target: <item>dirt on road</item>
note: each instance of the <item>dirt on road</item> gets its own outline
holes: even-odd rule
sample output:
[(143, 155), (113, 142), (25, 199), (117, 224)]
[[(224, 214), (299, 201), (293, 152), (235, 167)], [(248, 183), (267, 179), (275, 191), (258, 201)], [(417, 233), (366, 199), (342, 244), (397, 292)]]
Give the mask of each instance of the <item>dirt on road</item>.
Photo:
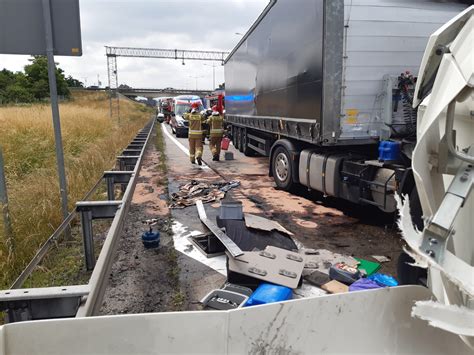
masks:
[[(363, 207), (326, 197), (301, 187), (291, 193), (276, 189), (272, 178), (268, 176), (268, 157), (247, 157), (230, 146), (236, 160), (213, 162), (207, 145), (204, 146), (204, 159), (207, 165), (202, 167), (190, 164), (186, 154), (187, 140), (174, 138), (168, 131), (161, 136), (161, 129), (170, 129), (164, 124), (153, 137), (148, 147), (128, 217), (122, 234), (102, 308), (102, 314), (134, 313), (200, 309), (199, 300), (212, 289), (219, 288), (226, 280), (224, 267), (209, 264), (208, 260), (203, 263), (191, 256), (195, 248), (188, 238), (192, 235), (206, 232), (198, 217), (197, 211), (194, 206), (176, 210), (167, 210), (168, 195), (178, 190), (179, 186), (194, 180), (209, 182), (240, 180), (241, 186), (228, 192), (227, 198), (243, 201), (244, 212), (257, 214), (275, 220), (295, 234), (295, 239), (306, 248), (323, 249), (373, 261), (372, 255), (382, 255), (392, 260), (383, 264), (381, 272), (396, 276), (396, 260), (402, 248), (394, 216), (387, 215), (372, 207)], [(147, 229), (142, 221), (157, 217), (160, 221), (157, 228), (161, 233), (161, 244), (159, 249), (144, 249), (140, 236)], [(206, 204), (206, 210), (210, 219), (216, 218), (220, 203)]]

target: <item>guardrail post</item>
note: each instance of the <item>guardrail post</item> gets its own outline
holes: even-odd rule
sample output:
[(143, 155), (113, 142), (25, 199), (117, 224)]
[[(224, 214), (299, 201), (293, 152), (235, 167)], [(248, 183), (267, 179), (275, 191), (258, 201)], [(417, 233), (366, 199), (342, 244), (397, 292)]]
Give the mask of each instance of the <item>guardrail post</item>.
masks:
[(3, 222), (5, 237), (9, 249), (13, 251), (15, 244), (14, 246), (13, 232), (9, 213), (8, 202), (8, 197), (4, 169), (4, 165), (3, 154), (0, 146), (0, 206), (2, 210)]
[(81, 223), (82, 227), (84, 248), (86, 268), (89, 271), (94, 269), (95, 263), (94, 242), (93, 238), (92, 221), (92, 211), (88, 210), (81, 210)]
[(106, 178), (107, 186), (107, 192), (108, 200), (110, 201), (115, 200), (115, 198), (114, 177), (112, 176)]

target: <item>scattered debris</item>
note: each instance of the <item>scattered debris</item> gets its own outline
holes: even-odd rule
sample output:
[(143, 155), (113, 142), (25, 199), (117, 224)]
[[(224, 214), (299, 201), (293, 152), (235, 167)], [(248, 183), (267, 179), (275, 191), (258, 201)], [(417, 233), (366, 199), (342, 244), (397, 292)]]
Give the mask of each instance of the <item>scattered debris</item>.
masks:
[(374, 281), (366, 278), (361, 278), (353, 283), (349, 286), (349, 290), (350, 292), (355, 291), (360, 291), (364, 290), (377, 289), (383, 287), (379, 285)]
[(247, 227), (250, 228), (262, 230), (267, 231), (271, 231), (276, 230), (291, 236), (295, 235), (286, 229), (277, 222), (268, 219), (263, 217), (258, 216), (251, 214), (245, 213), (245, 222)]
[(175, 209), (188, 207), (194, 205), (198, 199), (204, 203), (208, 203), (220, 200), (225, 197), (225, 193), (231, 189), (240, 185), (240, 182), (236, 180), (228, 182), (220, 182), (211, 184), (192, 180), (190, 183), (179, 186), (179, 191), (171, 194), (171, 198), (169, 208)]
[(234, 257), (244, 254), (237, 244), (235, 244), (233, 240), (228, 237), (222, 230), (211, 221), (207, 217), (203, 204), (202, 200), (196, 200), (196, 205), (198, 210), (199, 218), (206, 226), (222, 243), (230, 254)]
[(277, 302), (288, 300), (292, 298), (292, 289), (284, 286), (276, 285), (268, 283), (261, 283), (248, 299), (244, 307), (250, 306), (267, 304)]
[(272, 246), (268, 246), (264, 251), (250, 252), (246, 252), (242, 255), (234, 258), (229, 255), (228, 263), (230, 271), (268, 282), (292, 288), (296, 288), (300, 281), (304, 265), (304, 259), (300, 254)]
[(190, 242), (196, 247), (196, 249), (203, 253), (207, 258), (210, 258), (226, 254), (225, 253), (225, 248), (223, 245), (214, 234), (209, 234), (205, 235), (190, 236), (189, 238)]
[(332, 280), (336, 280), (348, 285), (353, 283), (358, 280), (361, 276), (360, 271), (353, 267), (349, 266), (344, 263), (338, 263), (331, 266), (329, 270), (329, 276)]
[(373, 274), (379, 270), (381, 266), (379, 263), (369, 261), (364, 259), (356, 258), (355, 259), (359, 263), (357, 267), (357, 268), (367, 276), (369, 276)]
[(368, 279), (373, 281), (375, 282), (379, 285), (383, 287), (391, 287), (398, 286), (398, 281), (393, 277), (392, 276), (379, 273), (375, 273), (367, 277)]
[(304, 277), (305, 280), (314, 285), (318, 287), (320, 287), (324, 284), (328, 283), (331, 280), (327, 274), (317, 270), (305, 276)]
[(149, 230), (143, 233), (141, 237), (142, 241), (143, 244), (146, 249), (150, 249), (159, 247), (160, 241), (160, 233), (159, 231), (153, 232), (153, 226), (157, 225), (159, 221), (158, 219), (148, 219), (144, 221), (141, 222), (146, 224), (149, 226)]
[(220, 219), (227, 220), (231, 219), (232, 220), (242, 220), (243, 218), (243, 211), (242, 202), (238, 201), (223, 201), (221, 204), (219, 214)]
[(203, 298), (201, 302), (205, 309), (226, 310), (234, 309), (242, 307), (247, 301), (248, 297), (240, 293), (233, 292), (228, 290), (218, 289), (212, 291)]
[(390, 262), (391, 260), (391, 258), (387, 256), (383, 256), (373, 255), (371, 257), (375, 259), (377, 262), (381, 263)]
[(225, 228), (226, 234), (244, 251), (252, 251), (255, 249), (259, 251), (263, 250), (269, 245), (292, 251), (293, 250), (297, 250), (298, 248), (294, 240), (285, 234), (278, 231), (269, 231), (271, 232), (255, 229), (247, 228), (244, 220), (223, 220), (217, 217), (217, 226), (221, 228)]
[(303, 248), (298, 251), (299, 253), (304, 255), (305, 261), (305, 268), (308, 269), (305, 273), (305, 275), (314, 271), (310, 269), (317, 269), (322, 272), (328, 275), (330, 267), (338, 263), (344, 263), (349, 266), (356, 267), (358, 263), (356, 259), (350, 256), (334, 253), (328, 250), (324, 249), (307, 249)]
[(238, 285), (230, 283), (226, 283), (222, 288), (224, 290), (226, 290), (242, 294), (249, 297), (253, 293), (252, 289)]
[(346, 285), (338, 281), (334, 280), (331, 281), (321, 286), (322, 289), (330, 293), (336, 294), (339, 293), (344, 293), (349, 291), (349, 286)]

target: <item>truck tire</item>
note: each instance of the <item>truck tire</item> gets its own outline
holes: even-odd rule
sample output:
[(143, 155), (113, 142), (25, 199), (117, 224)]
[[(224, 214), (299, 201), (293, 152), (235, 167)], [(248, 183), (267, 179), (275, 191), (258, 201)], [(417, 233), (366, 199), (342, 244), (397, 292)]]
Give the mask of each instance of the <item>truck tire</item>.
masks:
[(293, 162), (291, 158), (290, 154), (286, 148), (282, 146), (278, 146), (273, 153), (272, 158), (272, 171), (275, 182), (278, 187), (284, 190), (289, 190), (293, 187), (294, 183), (293, 175)]

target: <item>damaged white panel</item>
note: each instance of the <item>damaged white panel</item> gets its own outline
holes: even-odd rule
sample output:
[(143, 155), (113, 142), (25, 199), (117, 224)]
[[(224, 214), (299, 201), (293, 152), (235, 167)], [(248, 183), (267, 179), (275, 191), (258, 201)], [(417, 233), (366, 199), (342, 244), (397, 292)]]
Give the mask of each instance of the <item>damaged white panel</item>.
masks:
[(395, 197), (397, 201), (400, 217), (398, 224), (404, 238), (410, 249), (405, 250), (415, 261), (414, 265), (423, 268), (432, 267), (439, 270), (454, 284), (463, 292), (470, 297), (474, 297), (474, 286), (473, 267), (469, 265), (454, 255), (448, 250), (445, 251), (444, 259), (441, 266), (437, 263), (420, 249), (423, 238), (423, 233), (418, 232), (414, 227), (411, 219), (408, 198), (404, 198), (406, 202), (402, 202), (400, 196), (396, 195)]
[(464, 307), (460, 307), (452, 305), (445, 305), (432, 301), (417, 301), (412, 310), (412, 315), (424, 320), (428, 321), (430, 325), (452, 333), (465, 336), (474, 337), (474, 310)]
[(271, 231), (275, 230), (291, 236), (295, 235), (282, 226), (277, 222), (266, 218), (251, 214), (245, 212), (245, 223), (248, 228), (250, 228), (267, 231)]

